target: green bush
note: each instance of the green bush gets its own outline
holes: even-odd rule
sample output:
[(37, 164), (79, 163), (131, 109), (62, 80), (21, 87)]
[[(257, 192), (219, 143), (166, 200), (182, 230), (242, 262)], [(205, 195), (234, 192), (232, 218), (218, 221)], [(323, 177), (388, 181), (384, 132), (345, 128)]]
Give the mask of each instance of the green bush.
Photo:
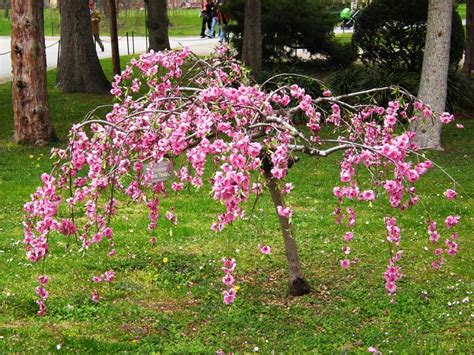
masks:
[[(371, 66), (365, 66), (355, 65), (348, 68), (342, 69), (335, 72), (327, 78), (327, 84), (332, 91), (337, 95), (366, 90), (373, 88), (395, 85), (404, 88), (412, 94), (417, 95), (420, 78), (420, 72), (397, 71)], [(448, 89), (446, 107), (449, 112), (457, 112), (461, 110), (470, 110), (474, 109), (474, 82), (468, 80), (459, 72), (451, 69), (448, 76)], [(391, 93), (387, 91), (378, 93), (374, 97), (374, 102), (384, 105), (391, 99)]]
[(351, 43), (347, 43), (331, 42), (328, 51), (329, 63), (335, 66), (339, 66), (346, 67), (351, 65), (357, 58), (357, 52), (354, 47)]
[[(294, 58), (294, 48), (305, 49), (312, 55), (321, 55), (326, 58), (330, 58), (337, 62), (341, 62), (342, 53), (348, 49), (335, 45), (333, 31), (338, 19), (337, 13), (329, 11), (329, 3), (325, 0), (262, 0), (262, 41), (263, 45), (262, 52), (264, 60), (282, 61)], [(244, 25), (244, 0), (231, 0), (226, 7), (233, 21), (228, 30), (234, 34), (234, 43), (236, 48), (241, 49), (242, 38)], [(352, 55), (347, 58), (354, 58)]]
[[(417, 71), (421, 68), (425, 43), (428, 0), (375, 0), (359, 14), (355, 26), (353, 38), (353, 44), (362, 50), (361, 59), (364, 63), (375, 64), (391, 70), (405, 69), (411, 71)], [(464, 30), (461, 19), (458, 13), (454, 10), (452, 26), (450, 64), (458, 64), (463, 55), (464, 45)]]

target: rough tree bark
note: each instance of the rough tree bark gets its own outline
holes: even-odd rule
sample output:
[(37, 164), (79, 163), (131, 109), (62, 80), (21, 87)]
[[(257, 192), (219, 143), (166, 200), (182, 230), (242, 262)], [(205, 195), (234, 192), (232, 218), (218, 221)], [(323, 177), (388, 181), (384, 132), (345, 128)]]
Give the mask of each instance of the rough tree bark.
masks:
[(58, 88), (64, 92), (73, 92), (104, 93), (109, 92), (111, 86), (102, 69), (99, 61), (93, 40), (91, 28), (91, 20), (87, 0), (69, 0), (60, 2), (61, 22), (61, 45), (57, 77), (56, 79)]
[(168, 32), (169, 21), (167, 13), (167, 0), (144, 0), (147, 7), (148, 15), (147, 22), (146, 24), (148, 29), (149, 37), (149, 50), (159, 51), (161, 50), (170, 49), (169, 37)]
[(254, 76), (256, 76), (260, 73), (262, 66), (262, 46), (261, 23), (261, 0), (245, 0), (244, 30), (243, 39), (242, 60), (244, 64), (250, 67)]
[(110, 28), (111, 43), (112, 51), (112, 58), (113, 74), (121, 74), (120, 63), (120, 58), (118, 38), (117, 17), (117, 10), (115, 0), (109, 0), (110, 12), (110, 20), (109, 24)]
[[(447, 82), (449, 65), (450, 45), (452, 18), (452, 13), (454, 4), (454, 0), (430, 0), (429, 3), (427, 27), (426, 39), (420, 84), (418, 94), (418, 98), (426, 104), (430, 105), (433, 111), (440, 113), (444, 112), (445, 108), (447, 92)], [(441, 122), (438, 120), (423, 119), (413, 123), (410, 128), (416, 132), (415, 142), (420, 145), (420, 148), (441, 150)]]
[[(286, 254), (288, 265), (288, 273), (289, 279), (288, 281), (290, 294), (294, 296), (300, 296), (309, 293), (311, 290), (308, 284), (304, 279), (299, 258), (296, 242), (293, 236), (292, 227), (288, 217), (281, 216), (279, 215), (280, 226), (284, 240)], [(268, 159), (264, 159), (263, 169), (268, 188), (276, 211), (278, 206), (284, 206), (282, 194), (271, 172), (271, 164)]]
[(12, 94), (12, 99), (15, 128), (15, 141), (20, 144), (37, 145), (44, 145), (56, 138), (50, 119), (46, 81), (46, 64), (43, 9), (43, 1), (31, 0), (12, 0), (12, 7), (11, 58), (13, 71)]
[(470, 80), (472, 71), (474, 68), (474, 7), (474, 0), (466, 0), (466, 41), (465, 56), (463, 70), (465, 72), (467, 80)]

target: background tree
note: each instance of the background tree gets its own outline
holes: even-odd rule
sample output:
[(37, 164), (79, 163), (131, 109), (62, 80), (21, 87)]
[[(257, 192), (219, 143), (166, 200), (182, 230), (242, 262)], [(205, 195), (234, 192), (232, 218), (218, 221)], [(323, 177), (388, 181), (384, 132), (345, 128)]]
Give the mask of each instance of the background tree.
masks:
[(161, 50), (170, 49), (169, 37), (168, 32), (169, 21), (167, 13), (167, 0), (145, 0), (145, 4), (147, 8), (148, 12), (148, 16), (147, 20), (146, 25), (148, 29), (149, 37), (149, 50), (153, 50), (157, 51)]
[(58, 88), (64, 92), (106, 93), (110, 90), (111, 86), (102, 69), (99, 61), (93, 40), (91, 29), (91, 20), (89, 12), (87, 0), (70, 0), (60, 2), (61, 22), (61, 45), (57, 76), (56, 79)]
[(474, 64), (473, 65), (474, 59), (474, 25), (473, 21), (474, 13), (474, 7), (473, 0), (466, 0), (466, 42), (465, 57), (463, 69), (466, 74), (467, 79), (470, 80)]
[(55, 139), (55, 134), (50, 119), (46, 81), (46, 64), (43, 9), (43, 1), (29, 0), (12, 0), (12, 12), (11, 53), (13, 74), (12, 91), (12, 99), (15, 127), (15, 141), (21, 144), (42, 145)]
[(120, 58), (118, 38), (117, 17), (117, 9), (115, 0), (109, 0), (110, 14), (110, 21), (109, 25), (110, 29), (111, 44), (112, 50), (112, 56), (113, 74), (120, 74), (121, 70), (120, 69)]
[[(426, 41), (423, 59), (423, 63), (418, 98), (426, 104), (430, 105), (432, 110), (439, 114), (444, 112), (446, 103), (449, 62), (452, 16), (454, 4), (454, 0), (430, 0), (429, 2)], [(425, 119), (412, 122), (410, 129), (416, 132), (415, 142), (423, 148), (430, 149), (442, 149), (441, 142), (441, 131), (442, 125), (439, 120)]]
[(262, 36), (261, 29), (262, 25), (261, 18), (261, 0), (245, 0), (245, 7), (244, 14), (245, 12), (243, 37), (242, 54), (242, 61), (251, 68), (253, 75), (257, 75), (260, 73), (262, 65)]
[(9, 16), (9, 10), (11, 5), (10, 0), (4, 0), (3, 3), (3, 7), (4, 11), (3, 14), (4, 18), (8, 18)]

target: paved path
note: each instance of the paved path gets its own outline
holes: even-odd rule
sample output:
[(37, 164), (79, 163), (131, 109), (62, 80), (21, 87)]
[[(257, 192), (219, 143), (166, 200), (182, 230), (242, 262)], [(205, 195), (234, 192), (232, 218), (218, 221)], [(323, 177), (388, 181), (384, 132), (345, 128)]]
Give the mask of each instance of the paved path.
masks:
[[(209, 55), (218, 43), (218, 39), (202, 39), (198, 37), (183, 37), (177, 38), (171, 37), (170, 42), (171, 48), (179, 48), (185, 46), (189, 47), (193, 52), (199, 55)], [(0, 37), (0, 83), (6, 82), (11, 80), (11, 57), (9, 52), (11, 48), (10, 37)], [(45, 41), (46, 47), (47, 67), (50, 69), (56, 68), (57, 64), (59, 43), (59, 37), (46, 37)], [(106, 58), (111, 57), (111, 53), (110, 38), (103, 37), (105, 51), (101, 52), (98, 46), (97, 47), (99, 58)], [(135, 53), (142, 53), (146, 51), (146, 44), (145, 37), (135, 37)], [(128, 54), (127, 47), (127, 41), (125, 37), (119, 37), (119, 46), (120, 54), (124, 55)], [(131, 54), (133, 49), (131, 38), (129, 38), (129, 49)]]

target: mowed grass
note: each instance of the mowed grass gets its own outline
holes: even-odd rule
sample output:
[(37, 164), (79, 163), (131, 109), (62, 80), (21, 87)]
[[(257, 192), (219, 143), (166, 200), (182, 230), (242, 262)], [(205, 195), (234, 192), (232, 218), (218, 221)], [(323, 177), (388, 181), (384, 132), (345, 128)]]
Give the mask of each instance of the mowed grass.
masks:
[[(338, 181), (338, 156), (322, 159), (304, 158), (291, 169), (288, 180), (294, 183), (295, 188), (288, 201), (294, 208), (293, 222), (305, 274), (313, 289), (311, 294), (296, 298), (287, 294), (285, 254), (277, 219), (267, 196), (260, 201), (251, 220), (236, 222), (217, 235), (208, 228), (222, 207), (210, 198), (208, 184), (200, 191), (190, 189), (163, 202), (163, 213), (174, 204), (180, 223), (174, 228), (162, 221), (157, 235), (158, 243), (152, 247), (146, 228), (146, 209), (121, 202), (119, 216), (113, 221), (117, 254), (114, 258), (105, 257), (109, 249), (103, 243), (82, 254), (73, 239), (56, 236), (50, 238), (51, 252), (46, 263), (31, 264), (27, 261), (22, 245), (22, 206), (39, 183), (41, 173), (50, 169), (49, 148), (20, 147), (11, 143), (12, 125), (9, 83), (0, 86), (1, 121), (0, 151), (0, 352), (48, 352), (58, 351), (108, 353), (120, 351), (161, 352), (250, 352), (257, 349), (262, 352), (365, 352), (370, 345), (384, 352), (447, 352), (466, 353), (472, 351), (473, 233), (472, 227), (474, 154), (473, 121), (464, 120), (465, 130), (445, 127), (443, 137), (445, 152), (428, 153), (432, 159), (446, 168), (462, 186), (457, 205), (442, 199), (443, 190), (452, 185), (440, 171), (431, 171), (418, 186), (431, 217), (437, 217), (441, 226), (446, 214), (457, 213), (461, 215), (459, 254), (437, 272), (430, 268), (434, 247), (429, 244), (424, 223), (425, 208), (421, 206), (402, 215), (385, 207), (358, 205), (359, 216), (351, 257), (359, 261), (348, 270), (340, 270), (343, 226), (335, 226), (332, 215), (336, 202), (330, 190)], [(48, 73), (52, 117), (63, 146), (68, 128), (92, 108), (113, 101), (109, 95), (61, 94), (53, 87), (54, 71)], [(400, 282), (395, 304), (390, 304), (383, 285), (383, 273), (389, 256), (382, 219), (388, 212), (397, 217), (403, 230), (401, 246), (405, 251), (401, 264), (405, 275)], [(223, 305), (220, 260), (225, 255), (237, 260), (236, 283), (240, 287), (236, 301), (231, 307)], [(47, 315), (43, 318), (37, 317), (34, 291), (37, 276), (44, 273), (50, 277)], [(95, 286), (89, 280), (109, 269), (117, 271), (117, 279), (109, 285), (98, 287), (102, 299), (96, 306), (89, 298)], [(271, 245), (273, 254), (264, 258), (257, 250), (258, 243)], [(104, 67), (111, 77), (110, 61), (105, 60)], [(444, 238), (448, 234), (440, 227)]]
[[(168, 12), (170, 24), (169, 25), (169, 36), (199, 36), (201, 27), (201, 18), (199, 17), (200, 9), (170, 9)], [(135, 36), (145, 36), (145, 10), (120, 10), (118, 13), (118, 32), (119, 36), (123, 36), (128, 32), (131, 37), (133, 30)], [(60, 36), (60, 15), (58, 9), (50, 8), (46, 8), (44, 14), (44, 18), (45, 22), (44, 27), (45, 36)], [(11, 33), (11, 18), (3, 18), (3, 10), (0, 10), (0, 36), (9, 36)], [(106, 36), (109, 32), (108, 21), (102, 12), (102, 20), (100, 24), (102, 36)]]

